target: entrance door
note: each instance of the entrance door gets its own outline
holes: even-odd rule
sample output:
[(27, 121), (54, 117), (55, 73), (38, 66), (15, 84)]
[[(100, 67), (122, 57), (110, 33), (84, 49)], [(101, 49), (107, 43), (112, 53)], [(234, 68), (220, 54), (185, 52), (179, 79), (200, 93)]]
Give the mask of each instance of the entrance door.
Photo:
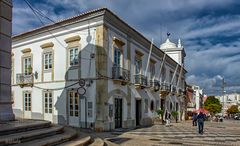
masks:
[(24, 118), (29, 119), (31, 119), (31, 107), (32, 109), (31, 104), (31, 93), (29, 92), (25, 92), (24, 95)]
[(115, 99), (115, 128), (121, 128), (122, 126), (122, 99), (116, 98)]
[(52, 100), (53, 102), (52, 92), (45, 92), (44, 95), (44, 120), (52, 121), (53, 119), (53, 115)]
[(68, 108), (69, 114), (68, 112), (69, 118), (69, 125), (72, 126), (77, 127), (81, 126), (79, 125), (80, 121), (78, 120), (80, 120), (79, 115), (79, 102), (80, 102), (78, 93), (76, 92), (78, 91), (70, 91), (68, 97)]
[(136, 110), (135, 116), (136, 114), (136, 126), (140, 125), (141, 115), (142, 115), (141, 106), (141, 100), (136, 100), (136, 106), (135, 104), (136, 109), (135, 112)]

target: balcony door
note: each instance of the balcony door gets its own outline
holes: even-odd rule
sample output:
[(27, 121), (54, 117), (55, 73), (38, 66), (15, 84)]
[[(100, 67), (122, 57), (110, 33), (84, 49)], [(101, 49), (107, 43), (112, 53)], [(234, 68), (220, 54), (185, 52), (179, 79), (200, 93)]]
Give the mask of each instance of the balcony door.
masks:
[(24, 102), (24, 105), (23, 103), (24, 107), (23, 106), (24, 113), (24, 118), (27, 119), (31, 119), (31, 114), (32, 114), (31, 110), (32, 112), (32, 97), (30, 92), (24, 92), (24, 98), (23, 96), (24, 100), (23, 98)]
[(23, 60), (23, 73), (26, 75), (30, 75), (32, 72), (32, 61), (31, 56), (27, 56), (29, 57), (24, 57)]
[(70, 91), (68, 95), (68, 108), (69, 114), (68, 112), (69, 125), (72, 126), (76, 127), (80, 127), (80, 111), (79, 113), (80, 108), (79, 107), (80, 103), (79, 96), (77, 92), (78, 91)]
[(53, 101), (52, 92), (45, 92), (44, 95), (44, 120), (52, 121), (53, 119)]
[(117, 67), (122, 67), (122, 50), (116, 47), (114, 49), (114, 66)]
[(114, 116), (115, 122), (115, 128), (122, 128), (122, 109), (123, 111), (122, 106), (123, 106), (122, 103), (122, 99), (120, 98), (115, 98), (114, 102), (115, 100), (115, 118)]
[(135, 74), (137, 75), (141, 74), (142, 65), (142, 61), (141, 58), (137, 57), (135, 59)]

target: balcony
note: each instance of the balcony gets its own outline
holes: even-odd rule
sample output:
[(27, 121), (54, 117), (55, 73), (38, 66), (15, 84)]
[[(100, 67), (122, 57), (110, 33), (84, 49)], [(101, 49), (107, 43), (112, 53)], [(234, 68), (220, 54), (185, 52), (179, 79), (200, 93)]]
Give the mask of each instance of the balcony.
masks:
[(162, 98), (163, 96), (163, 98), (169, 94), (170, 92), (170, 87), (169, 83), (163, 82), (161, 82), (160, 85), (160, 93)]
[(143, 88), (147, 86), (147, 77), (143, 75), (135, 75), (135, 86)]
[(29, 74), (21, 73), (22, 74), (17, 74), (16, 77), (16, 83), (19, 85), (21, 86), (19, 87), (30, 86), (32, 87), (33, 86), (34, 78), (33, 74)]
[(114, 82), (119, 83), (123, 85), (124, 85), (130, 81), (130, 71), (121, 67), (117, 67), (115, 66), (113, 67), (112, 68), (112, 78)]
[(184, 95), (184, 90), (182, 88), (178, 88), (177, 93), (178, 96)]
[(176, 86), (173, 86), (172, 84), (171, 88), (171, 92), (172, 94), (176, 94), (177, 93)]
[(155, 92), (160, 90), (160, 84), (158, 80), (150, 80), (149, 84), (150, 82), (150, 88), (155, 91)]

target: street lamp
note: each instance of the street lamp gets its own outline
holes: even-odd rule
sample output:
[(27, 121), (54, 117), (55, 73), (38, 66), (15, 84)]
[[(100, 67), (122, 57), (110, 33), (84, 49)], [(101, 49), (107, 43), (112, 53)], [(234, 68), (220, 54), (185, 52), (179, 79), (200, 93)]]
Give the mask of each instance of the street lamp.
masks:
[(222, 116), (224, 116), (224, 106), (225, 102), (224, 97), (224, 93), (227, 91), (224, 90), (226, 83), (224, 79), (224, 77), (222, 77), (222, 92), (223, 98), (223, 102), (222, 107), (223, 105), (222, 110)]

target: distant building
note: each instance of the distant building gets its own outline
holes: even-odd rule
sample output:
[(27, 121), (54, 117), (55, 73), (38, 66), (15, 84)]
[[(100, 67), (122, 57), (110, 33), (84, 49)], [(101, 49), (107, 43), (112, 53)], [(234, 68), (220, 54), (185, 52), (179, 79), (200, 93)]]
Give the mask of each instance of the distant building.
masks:
[[(103, 8), (87, 12), (74, 17), (63, 20), (56, 23), (35, 29), (13, 37), (12, 52), (12, 58), (13, 62), (12, 69), (12, 91), (14, 102), (13, 108), (16, 116), (23, 118), (41, 119), (48, 120), (53, 122), (78, 127), (83, 127), (87, 128), (92, 127), (100, 131), (118, 128), (125, 128), (134, 127), (140, 125), (150, 125), (157, 116), (156, 110), (160, 108), (164, 110), (166, 115), (174, 111), (179, 112), (179, 120), (183, 114), (184, 106), (185, 77), (184, 60), (185, 53), (183, 48), (179, 41), (178, 46), (170, 41), (168, 37), (166, 42), (162, 44), (160, 48), (153, 45), (151, 57), (148, 59), (150, 50), (151, 42), (124, 21), (107, 9)], [(160, 72), (160, 68), (164, 56), (166, 57), (165, 61)], [(165, 50), (170, 56), (164, 54)], [(169, 53), (174, 54), (171, 58)]]
[(217, 100), (218, 98), (220, 102), (223, 106), (224, 113), (226, 114), (226, 111), (233, 105), (237, 105), (240, 111), (240, 94), (236, 93), (232, 93), (228, 94), (225, 94), (223, 99), (223, 96), (216, 96)]
[(187, 94), (187, 100), (188, 98), (187, 105), (187, 111), (194, 111), (200, 109), (198, 108), (203, 108), (204, 100), (206, 100), (206, 96), (203, 95), (203, 90), (199, 88), (201, 87), (194, 85), (187, 85), (187, 90), (186, 88)]

